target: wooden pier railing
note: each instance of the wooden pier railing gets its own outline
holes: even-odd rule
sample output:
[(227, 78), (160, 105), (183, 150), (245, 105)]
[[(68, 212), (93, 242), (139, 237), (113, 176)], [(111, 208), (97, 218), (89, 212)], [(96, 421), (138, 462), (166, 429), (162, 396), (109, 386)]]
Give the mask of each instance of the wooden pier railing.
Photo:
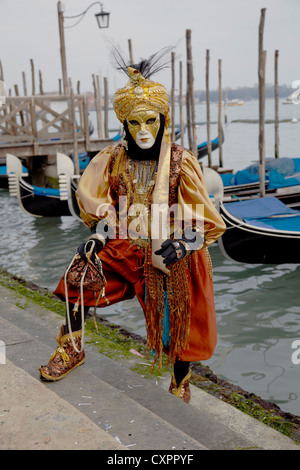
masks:
[(90, 132), (90, 123), (88, 115), (88, 104), (86, 95), (72, 95), (47, 95), (15, 97), (6, 97), (5, 102), (0, 109), (0, 157), (5, 156), (7, 152), (14, 153), (20, 157), (25, 157), (43, 155), (52, 155), (59, 152), (77, 154), (81, 152), (96, 152), (113, 141), (109, 139), (91, 139)]

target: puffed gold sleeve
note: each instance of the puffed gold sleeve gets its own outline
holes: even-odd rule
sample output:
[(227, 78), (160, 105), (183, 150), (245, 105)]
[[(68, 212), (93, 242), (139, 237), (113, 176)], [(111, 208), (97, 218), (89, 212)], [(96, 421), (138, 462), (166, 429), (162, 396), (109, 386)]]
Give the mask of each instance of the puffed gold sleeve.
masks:
[(214, 242), (224, 233), (226, 226), (218, 211), (215, 207), (208, 194), (200, 164), (192, 153), (186, 150), (183, 154), (180, 179), (178, 190), (178, 204), (183, 208), (184, 220), (187, 224), (186, 220), (192, 221), (192, 227), (200, 227), (204, 238), (204, 246), (209, 246)]
[(109, 225), (115, 225), (115, 209), (113, 200), (111, 196), (110, 185), (109, 163), (114, 147), (110, 146), (104, 149), (93, 158), (85, 170), (80, 180), (76, 194), (77, 199), (80, 211), (80, 215), (85, 225), (90, 228), (95, 224), (104, 218)]

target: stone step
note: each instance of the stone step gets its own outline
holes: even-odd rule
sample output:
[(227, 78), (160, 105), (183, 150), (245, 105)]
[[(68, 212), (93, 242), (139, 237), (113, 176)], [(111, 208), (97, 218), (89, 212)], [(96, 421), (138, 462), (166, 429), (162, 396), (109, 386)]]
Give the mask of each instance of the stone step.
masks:
[[(47, 416), (54, 430), (61, 426), (63, 440), (70, 422), (70, 433), (79, 429), (99, 429), (98, 437), (91, 441), (91, 449), (96, 447), (99, 438), (99, 448), (106, 448), (112, 443), (126, 450), (159, 450), (180, 451), (213, 449), (222, 450), (247, 449), (300, 449), (291, 440), (274, 430), (199, 389), (192, 387), (192, 399), (189, 405), (167, 392), (170, 377), (159, 380), (148, 379), (130, 370), (130, 361), (111, 359), (96, 351), (87, 343), (85, 347), (87, 361), (61, 381), (49, 383), (39, 381), (38, 365), (47, 363), (57, 344), (55, 340), (62, 322), (62, 318), (52, 312), (27, 303), (20, 308), (13, 293), (0, 286), (0, 322), (1, 340), (5, 342), (8, 365), (0, 364), (0, 373), (7, 381), (7, 376), (16, 377), (16, 390), (22, 391), (18, 401), (26, 403), (22, 408), (31, 407), (34, 416), (35, 400), (46, 415), (39, 414), (30, 422), (36, 425), (43, 422), (42, 416)], [(22, 389), (22, 377), (25, 383), (34, 381), (35, 398), (34, 393), (26, 399)], [(59, 419), (58, 405), (68, 409), (68, 419)], [(72, 419), (78, 419), (87, 420), (88, 426), (72, 426)], [(17, 368), (15, 374), (7, 374), (13, 367)], [(17, 402), (18, 396), (16, 391), (12, 398)], [(52, 438), (49, 433), (50, 442), (57, 442), (56, 438)], [(10, 380), (10, 386), (7, 392), (14, 389)], [(16, 449), (19, 444), (16, 439)]]

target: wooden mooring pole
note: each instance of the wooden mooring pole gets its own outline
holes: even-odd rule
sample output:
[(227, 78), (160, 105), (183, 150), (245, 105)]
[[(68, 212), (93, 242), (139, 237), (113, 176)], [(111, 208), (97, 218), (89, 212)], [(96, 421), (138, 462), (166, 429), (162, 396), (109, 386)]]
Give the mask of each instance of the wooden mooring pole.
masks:
[(27, 96), (28, 95), (27, 90), (26, 75), (24, 71), (22, 72), (22, 76), (23, 90), (24, 96)]
[(278, 63), (279, 51), (275, 49), (275, 54), (274, 73), (275, 77), (274, 78), (275, 83), (274, 84), (275, 106), (275, 158), (279, 158), (279, 108), (278, 104), (279, 104), (278, 82)]
[(32, 96), (36, 95), (35, 94), (35, 74), (34, 63), (33, 59), (30, 59), (31, 69), (32, 85)]
[(43, 85), (42, 73), (41, 70), (38, 71), (39, 75), (39, 87), (40, 95), (43, 95), (44, 94)]
[(134, 63), (133, 54), (132, 43), (131, 39), (128, 39), (129, 55), (130, 60), (130, 64), (133, 65)]
[(180, 61), (179, 66), (179, 96), (180, 104), (179, 102), (180, 114), (180, 133), (181, 145), (184, 146), (184, 135), (185, 131), (183, 115), (183, 78), (182, 65), (182, 61)]
[(188, 143), (189, 149), (192, 150), (193, 146), (192, 132), (191, 125), (191, 101), (190, 96), (191, 92), (190, 87), (190, 78), (189, 76), (190, 72), (190, 68), (188, 62), (188, 57), (190, 53), (188, 52), (189, 48), (189, 37), (188, 39), (189, 34), (187, 30), (186, 33), (186, 37), (187, 59), (186, 70), (187, 68), (186, 87), (186, 123), (187, 127)]
[(263, 197), (265, 196), (265, 128), (264, 130), (265, 124), (265, 75), (266, 55), (266, 51), (263, 50), (263, 39), (265, 16), (266, 8), (261, 9), (261, 14), (259, 26), (259, 53), (258, 68), (259, 90), (259, 165), (260, 187), (260, 196)]
[(67, 70), (66, 53), (65, 43), (64, 28), (64, 18), (63, 14), (64, 10), (64, 6), (62, 2), (58, 1), (57, 5), (58, 19), (59, 30), (60, 44), (61, 66), (62, 64), (62, 75), (64, 94), (67, 95), (69, 94), (69, 86)]
[(98, 136), (99, 138), (103, 138), (103, 131), (102, 110), (102, 99), (100, 86), (99, 75), (95, 76), (95, 74), (92, 74), (94, 91), (94, 100), (97, 119), (97, 126)]
[(171, 54), (171, 78), (172, 76), (171, 85), (171, 142), (175, 142), (175, 54), (173, 51)]
[(187, 131), (188, 143), (189, 149), (192, 149), (193, 144), (192, 141), (191, 122), (190, 100), (190, 91), (189, 82), (187, 79), (186, 86), (186, 125)]
[(208, 166), (211, 167), (212, 165), (211, 155), (212, 153), (211, 139), (210, 124), (210, 102), (209, 81), (209, 71), (210, 51), (206, 49), (206, 105), (207, 125), (207, 138), (208, 158)]
[(109, 98), (108, 93), (108, 81), (107, 77), (104, 77), (104, 134), (105, 138), (108, 138), (109, 134), (108, 121), (108, 102)]
[(187, 61), (187, 80), (188, 98), (190, 106), (191, 113), (191, 117), (192, 131), (190, 142), (190, 149), (197, 158), (197, 137), (196, 128), (195, 113), (194, 90), (194, 85), (193, 66), (192, 57), (191, 34), (191, 30), (186, 30), (186, 39)]
[(3, 68), (1, 60), (0, 61), (0, 80), (4, 82), (4, 75)]
[(223, 161), (222, 140), (222, 90), (222, 61), (220, 58), (218, 61), (218, 78), (219, 92), (218, 113), (218, 129), (219, 149), (219, 167), (223, 168)]
[(102, 96), (102, 92), (100, 84), (100, 78), (98, 74), (96, 77), (96, 81), (97, 93), (99, 105), (99, 122), (100, 132), (98, 136), (99, 138), (103, 138), (103, 124), (102, 111), (103, 103)]
[(73, 80), (69, 79), (69, 86), (68, 88), (70, 92), (70, 116), (72, 120), (73, 126), (73, 140), (74, 144), (73, 151), (74, 157), (75, 171), (78, 176), (80, 174), (79, 157), (78, 147), (77, 132), (76, 120), (75, 111), (74, 94), (72, 81)]

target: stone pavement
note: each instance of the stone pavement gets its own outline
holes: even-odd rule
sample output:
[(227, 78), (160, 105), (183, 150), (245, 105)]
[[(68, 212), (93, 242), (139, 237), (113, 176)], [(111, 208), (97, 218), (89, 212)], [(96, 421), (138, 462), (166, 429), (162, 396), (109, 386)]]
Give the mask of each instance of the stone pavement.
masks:
[(173, 452), (208, 450), (260, 449), (265, 450), (299, 450), (300, 446), (287, 437), (192, 385), (192, 398), (189, 406), (167, 392), (170, 377), (162, 377), (159, 381), (148, 379), (130, 370), (130, 363), (111, 359), (96, 351), (86, 343), (86, 362), (62, 380), (54, 383), (46, 383), (39, 380), (39, 365), (47, 363), (57, 344), (55, 340), (63, 319), (53, 312), (26, 301), (20, 306), (19, 295), (0, 285), (0, 339), (7, 363), (0, 363), (0, 450), (77, 450), (108, 450), (114, 453), (125, 451), (163, 450)]

